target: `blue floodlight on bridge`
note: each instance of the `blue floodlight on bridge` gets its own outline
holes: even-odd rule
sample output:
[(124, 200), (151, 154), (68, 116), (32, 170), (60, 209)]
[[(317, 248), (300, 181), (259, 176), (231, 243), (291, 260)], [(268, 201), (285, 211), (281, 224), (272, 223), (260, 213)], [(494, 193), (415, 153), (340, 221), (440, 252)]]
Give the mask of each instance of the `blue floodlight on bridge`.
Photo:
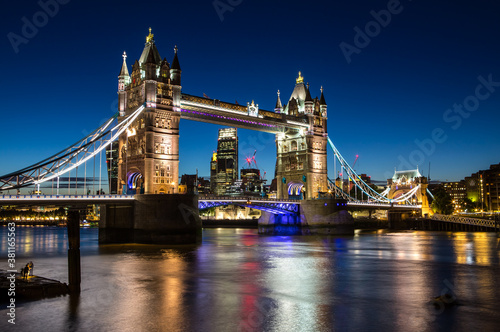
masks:
[(299, 209), (300, 201), (282, 201), (269, 199), (265, 199), (252, 197), (247, 198), (243, 197), (236, 197), (232, 198), (224, 197), (216, 197), (204, 198), (200, 197), (198, 205), (200, 211), (220, 206), (234, 205), (256, 209), (276, 214), (283, 214), (298, 213)]

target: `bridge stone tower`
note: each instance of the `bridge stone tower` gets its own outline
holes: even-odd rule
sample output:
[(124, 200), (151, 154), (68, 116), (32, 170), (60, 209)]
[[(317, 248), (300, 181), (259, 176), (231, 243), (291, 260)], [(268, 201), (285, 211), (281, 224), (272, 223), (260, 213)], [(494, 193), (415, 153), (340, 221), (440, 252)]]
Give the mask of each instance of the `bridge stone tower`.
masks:
[(132, 67), (132, 72), (129, 76), (126, 61), (126, 56), (124, 52), (122, 69), (118, 78), (119, 114), (118, 122), (129, 115), (142, 105), (146, 107), (142, 113), (128, 129), (120, 136), (118, 144), (119, 157), (118, 164), (118, 193), (126, 192), (130, 193), (159, 194), (178, 193), (179, 137), (180, 108), (181, 92), (181, 73), (176, 46), (174, 56), (171, 66), (166, 59), (162, 60), (155, 44), (154, 37), (149, 28), (149, 34), (146, 38), (146, 43), (140, 59), (135, 61)]
[(390, 199), (396, 199), (401, 196), (407, 193), (414, 188), (420, 184), (420, 187), (415, 194), (416, 197), (413, 203), (417, 203), (422, 205), (422, 213), (427, 214), (431, 213), (429, 202), (427, 196), (428, 179), (420, 174), (418, 167), (416, 170), (396, 171), (395, 172), (392, 178), (387, 180), (390, 187), (390, 190), (387, 197)]
[(279, 90), (275, 112), (285, 114), (288, 121), (294, 121), (307, 124), (307, 129), (287, 129), (285, 133), (276, 134), (277, 159), (276, 164), (277, 190), (277, 197), (283, 199), (293, 198), (298, 199), (309, 199), (316, 198), (327, 191), (327, 105), (321, 87), (321, 97), (312, 99), (309, 89), (309, 85), (304, 85), (304, 79), (299, 71), (295, 87), (287, 104), (283, 106), (281, 102)]

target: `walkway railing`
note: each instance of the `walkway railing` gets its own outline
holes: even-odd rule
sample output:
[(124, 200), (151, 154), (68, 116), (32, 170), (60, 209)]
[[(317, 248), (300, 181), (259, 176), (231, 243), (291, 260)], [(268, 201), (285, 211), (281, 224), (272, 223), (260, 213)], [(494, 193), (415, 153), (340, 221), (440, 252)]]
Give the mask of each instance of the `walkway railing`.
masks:
[(283, 203), (287, 203), (300, 204), (301, 200), (290, 200), (282, 199), (266, 198), (254, 196), (228, 196), (206, 195), (199, 195), (198, 200), (201, 201), (226, 201), (245, 202), (249, 201), (252, 202), (262, 202)]
[(464, 217), (452, 215), (445, 215), (435, 214), (430, 218), (433, 220), (462, 224), (485, 227), (494, 228), (499, 228), (499, 222), (495, 220), (484, 219)]

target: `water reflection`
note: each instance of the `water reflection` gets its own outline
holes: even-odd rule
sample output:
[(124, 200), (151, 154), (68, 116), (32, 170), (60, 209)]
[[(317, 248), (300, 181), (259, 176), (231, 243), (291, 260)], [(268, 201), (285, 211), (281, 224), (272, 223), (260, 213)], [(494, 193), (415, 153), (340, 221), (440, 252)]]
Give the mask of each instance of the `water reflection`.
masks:
[(491, 233), (450, 233), (450, 237), (452, 237), (454, 242), (454, 247), (457, 258), (457, 262), (461, 264), (480, 265), (490, 265), (492, 260), (496, 254), (498, 260), (498, 250), (492, 244), (491, 237)]
[[(374, 330), (394, 331), (407, 330), (434, 330), (445, 327), (460, 330), (464, 327), (473, 326), (486, 330), (494, 330), (500, 322), (495, 303), (500, 296), (498, 238), (494, 233), (389, 232), (385, 231), (359, 232), (350, 237), (314, 236), (260, 236), (253, 230), (214, 229), (204, 231), (203, 244), (194, 246), (114, 245), (97, 246), (97, 230), (82, 230), (82, 292), (80, 297), (63, 297), (22, 304), (18, 314), (30, 319), (19, 320), (20, 329), (29, 329), (31, 321), (37, 321), (49, 331), (139, 331), (293, 331)], [(66, 234), (64, 229), (50, 229), (23, 228), (19, 233), (19, 246), (23, 259), (34, 260), (37, 274), (67, 282)], [(444, 292), (455, 295), (462, 305), (443, 313), (435, 310), (429, 301)], [(6, 252), (5, 241), (1, 242), (2, 253)]]

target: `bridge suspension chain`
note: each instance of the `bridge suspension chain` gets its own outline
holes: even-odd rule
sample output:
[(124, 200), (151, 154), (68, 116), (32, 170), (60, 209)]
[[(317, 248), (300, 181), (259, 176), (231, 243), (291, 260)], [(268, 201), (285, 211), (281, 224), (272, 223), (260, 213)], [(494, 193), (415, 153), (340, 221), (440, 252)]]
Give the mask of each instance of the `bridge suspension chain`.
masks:
[(121, 135), (137, 118), (146, 107), (142, 105), (131, 114), (113, 127), (111, 125), (117, 121), (118, 113), (115, 114), (100, 127), (84, 138), (69, 147), (50, 157), (20, 170), (5, 175), (0, 177), (0, 190), (18, 189), (32, 185), (39, 185), (47, 181), (57, 178), (71, 171), (95, 156), (107, 147)]
[(387, 197), (387, 196), (390, 191), (390, 187), (388, 187), (381, 193), (379, 194), (385, 197)]
[(332, 191), (335, 195), (336, 198), (341, 198), (350, 201), (356, 201), (356, 199), (337, 186), (334, 181), (329, 178), (328, 179), (328, 189)]
[(385, 197), (376, 191), (363, 181), (355, 171), (351, 167), (343, 157), (333, 143), (329, 137), (327, 136), (328, 142), (334, 153), (335, 157), (339, 162), (342, 167), (347, 173), (348, 177), (353, 180), (355, 185), (365, 194), (372, 199), (379, 202), (391, 202), (391, 200)]
[(421, 185), (418, 185), (418, 186), (409, 191), (403, 195), (402, 195), (396, 199), (391, 200), (391, 202), (397, 203), (404, 202), (411, 204), (411, 200), (410, 202), (411, 197), (415, 195), (417, 191), (421, 188)]

